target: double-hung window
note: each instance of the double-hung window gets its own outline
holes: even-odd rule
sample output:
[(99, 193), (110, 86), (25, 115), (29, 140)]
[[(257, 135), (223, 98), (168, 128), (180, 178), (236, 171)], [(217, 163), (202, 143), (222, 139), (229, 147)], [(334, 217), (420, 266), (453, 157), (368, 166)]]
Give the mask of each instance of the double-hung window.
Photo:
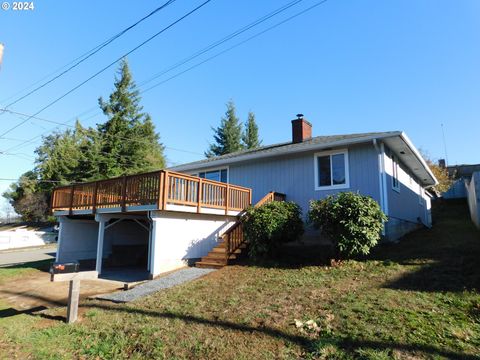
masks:
[(400, 191), (399, 176), (399, 169), (398, 158), (394, 155), (392, 155), (392, 189), (398, 192)]
[(217, 169), (201, 172), (197, 175), (201, 178), (205, 178), (205, 179), (217, 181), (225, 183), (229, 182), (228, 181), (228, 171), (227, 167), (222, 169)]
[(315, 190), (340, 189), (349, 188), (348, 150), (337, 150), (335, 151), (316, 153), (314, 157), (315, 175)]

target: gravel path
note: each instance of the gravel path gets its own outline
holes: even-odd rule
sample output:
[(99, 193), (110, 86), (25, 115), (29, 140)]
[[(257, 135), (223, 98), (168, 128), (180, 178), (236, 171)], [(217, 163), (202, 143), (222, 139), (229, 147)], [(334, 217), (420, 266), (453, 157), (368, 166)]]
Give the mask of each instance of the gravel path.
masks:
[(130, 290), (101, 295), (95, 297), (96, 299), (107, 300), (118, 303), (122, 303), (129, 302), (161, 290), (170, 288), (177, 285), (190, 281), (205, 275), (216, 270), (212, 269), (208, 269), (189, 267), (191, 268), (182, 269), (160, 278), (146, 282), (137, 286)]

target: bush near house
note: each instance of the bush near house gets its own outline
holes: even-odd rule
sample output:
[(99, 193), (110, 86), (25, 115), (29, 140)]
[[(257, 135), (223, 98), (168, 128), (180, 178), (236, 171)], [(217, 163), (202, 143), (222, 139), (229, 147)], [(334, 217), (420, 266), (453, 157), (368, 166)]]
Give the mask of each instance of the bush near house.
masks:
[(280, 244), (290, 241), (296, 241), (301, 237), (304, 231), (300, 207), (296, 204), (292, 202), (283, 202), (275, 201), (261, 206), (257, 208), (251, 208), (247, 210), (247, 215), (244, 221), (244, 231), (246, 239), (249, 243), (249, 256), (253, 258), (258, 258), (270, 255), (277, 249)]
[(310, 203), (310, 209), (308, 215), (309, 221), (318, 229), (331, 238), (336, 251), (337, 256), (350, 257), (362, 254), (365, 255), (369, 254), (371, 248), (377, 244), (380, 238), (380, 233), (383, 228), (383, 223), (387, 218), (376, 201), (370, 197), (350, 192), (344, 192), (334, 196), (329, 196), (322, 200), (312, 200)]

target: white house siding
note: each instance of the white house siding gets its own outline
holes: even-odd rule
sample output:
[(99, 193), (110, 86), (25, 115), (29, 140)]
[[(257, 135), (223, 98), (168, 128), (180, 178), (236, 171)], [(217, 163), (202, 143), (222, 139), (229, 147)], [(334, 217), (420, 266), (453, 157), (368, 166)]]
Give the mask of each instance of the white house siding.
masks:
[[(59, 217), (60, 225), (58, 248), (58, 261), (68, 261), (89, 260), (96, 259), (98, 236), (98, 222), (94, 220), (69, 218), (65, 216)], [(136, 222), (128, 221), (122, 221), (105, 230), (103, 249), (103, 258), (107, 258), (111, 254), (113, 245), (129, 245), (148, 244), (148, 231), (139, 226)]]
[(181, 267), (186, 265), (189, 259), (197, 259), (207, 255), (217, 243), (221, 235), (236, 221), (236, 217), (201, 214), (182, 213), (163, 211), (156, 211), (152, 213), (153, 228), (152, 237), (154, 241), (151, 251), (151, 272), (152, 276)]
[(309, 208), (309, 201), (313, 199), (321, 199), (329, 195), (344, 191), (352, 191), (371, 196), (379, 203), (380, 198), (377, 154), (372, 144), (350, 147), (348, 151), (350, 184), (349, 188), (338, 190), (315, 190), (314, 161), (314, 154), (318, 151), (314, 151), (288, 156), (284, 156), (262, 160), (229, 165), (229, 179), (230, 183), (252, 188), (252, 200), (254, 204), (269, 192), (274, 191), (286, 194), (288, 201), (293, 201), (300, 205), (305, 216)]
[(57, 261), (64, 262), (92, 259), (96, 259), (98, 231), (98, 224), (95, 220), (81, 219), (70, 219), (65, 216), (59, 217), (60, 227), (58, 240)]
[(389, 220), (386, 226), (386, 236), (391, 240), (395, 240), (407, 233), (424, 225), (430, 227), (431, 225), (431, 203), (430, 199), (414, 177), (406, 169), (399, 158), (398, 174), (399, 186), (399, 191), (393, 190), (393, 167), (392, 158), (388, 150), (385, 152), (385, 168), (387, 179), (388, 212)]

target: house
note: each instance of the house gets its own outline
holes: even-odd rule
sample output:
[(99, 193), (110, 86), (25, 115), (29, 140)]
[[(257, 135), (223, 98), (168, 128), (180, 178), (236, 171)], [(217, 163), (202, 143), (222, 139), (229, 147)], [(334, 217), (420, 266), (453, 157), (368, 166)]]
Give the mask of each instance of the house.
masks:
[[(422, 226), (431, 227), (430, 195), (424, 190), (438, 182), (416, 148), (404, 133), (399, 131), (312, 137), (312, 126), (301, 114), (292, 123), (292, 140), (287, 142), (234, 153), (178, 166), (166, 170), (58, 188), (53, 192), (52, 210), (60, 222), (58, 261), (93, 259), (97, 270), (101, 272), (103, 267), (119, 265), (142, 265), (152, 277), (183, 265), (187, 260), (203, 258), (199, 265), (225, 264), (241, 250), (243, 240), (241, 224), (237, 218), (247, 206), (285, 198), (298, 203), (306, 215), (310, 200), (345, 191), (359, 192), (376, 200), (389, 218), (384, 233), (386, 239), (395, 240), (410, 231)], [(315, 234), (313, 229), (309, 229), (307, 237)]]
[(353, 191), (373, 197), (380, 205), (383, 211), (389, 218), (385, 228), (385, 237), (390, 240), (396, 240), (408, 232), (421, 226), (431, 227), (431, 194), (425, 189), (436, 184), (437, 180), (420, 154), (404, 132), (397, 131), (312, 137), (312, 125), (300, 114), (297, 119), (292, 120), (292, 138), (289, 142), (266, 146), (252, 150), (247, 150), (173, 167), (172, 170), (244, 186), (252, 189), (253, 204), (271, 190), (286, 194), (287, 200), (296, 202), (307, 213), (310, 200), (324, 198), (329, 195), (344, 191)]
[[(454, 179), (453, 183), (447, 192), (442, 195), (446, 199), (467, 198), (467, 185), (475, 172), (480, 172), (480, 164), (464, 164), (462, 165), (455, 165), (446, 167), (450, 178)], [(439, 166), (445, 168), (445, 160), (441, 159), (439, 162)]]

